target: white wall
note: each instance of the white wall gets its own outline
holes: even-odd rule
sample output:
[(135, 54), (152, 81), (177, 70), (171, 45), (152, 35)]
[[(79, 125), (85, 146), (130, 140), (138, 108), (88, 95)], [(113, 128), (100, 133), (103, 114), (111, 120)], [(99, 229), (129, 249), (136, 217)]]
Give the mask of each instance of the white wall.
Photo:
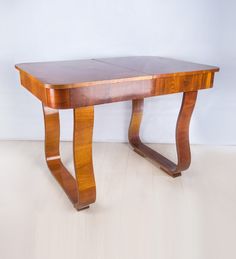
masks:
[[(20, 86), (17, 72), (14, 68), (15, 63), (23, 62), (57, 60), (134, 55), (157, 55), (220, 66), (222, 71), (215, 76), (215, 88), (200, 92), (197, 105), (193, 117), (191, 127), (191, 143), (236, 144), (236, 84), (234, 76), (236, 72), (236, 1), (204, 0), (70, 0), (0, 0), (0, 139), (43, 139), (44, 132), (43, 125), (43, 120), (40, 102)], [(175, 122), (180, 103), (180, 94), (146, 99), (145, 113), (142, 137), (149, 142), (173, 142)], [(97, 106), (95, 110), (95, 124), (94, 141), (126, 141), (131, 107), (130, 102), (119, 103)], [(62, 112), (62, 119), (63, 123), (62, 138), (67, 140), (71, 138), (72, 126), (71, 119), (71, 110)]]

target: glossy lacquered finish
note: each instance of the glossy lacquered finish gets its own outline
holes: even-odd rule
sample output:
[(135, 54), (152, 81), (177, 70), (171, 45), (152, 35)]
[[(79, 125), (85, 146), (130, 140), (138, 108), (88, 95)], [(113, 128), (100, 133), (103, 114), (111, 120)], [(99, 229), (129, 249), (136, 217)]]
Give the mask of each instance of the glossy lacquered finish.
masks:
[(60, 127), (59, 114), (58, 110), (47, 107), (43, 105), (45, 128), (45, 150), (46, 160), (48, 167), (71, 201), (78, 210), (88, 207), (89, 204), (95, 202), (96, 196), (96, 189), (93, 171), (92, 152), (92, 139), (94, 116), (94, 111), (93, 107), (78, 108), (74, 110), (74, 130), (73, 143), (74, 165), (76, 179), (72, 176), (63, 164), (60, 155)]
[(20, 72), (21, 80), (21, 84), (25, 87), (43, 102), (47, 106), (52, 108), (61, 109), (73, 108), (127, 100), (174, 93), (191, 91), (195, 91), (212, 87), (215, 72), (220, 70), (216, 67), (209, 66), (176, 60), (156, 57), (126, 57), (120, 58), (66, 61), (18, 64), (16, 67)]
[(173, 177), (181, 176), (181, 171), (187, 170), (190, 165), (191, 161), (191, 155), (189, 141), (189, 126), (191, 117), (195, 104), (197, 96), (197, 92), (187, 92), (183, 94), (183, 99), (177, 122), (176, 131), (176, 144), (178, 161), (177, 165), (159, 153), (153, 150), (146, 145), (142, 143), (139, 134), (140, 128), (143, 112), (144, 99), (133, 100), (133, 104), (132, 115), (129, 130), (129, 141), (132, 146), (137, 153), (144, 157), (150, 158), (159, 164), (161, 169)]
[[(220, 69), (216, 67), (157, 57), (125, 57), (117, 58), (50, 62), (20, 64), (15, 66), (20, 71), (21, 84), (40, 100), (43, 104), (45, 123), (45, 146), (46, 160), (49, 168), (74, 205), (79, 210), (87, 207), (96, 200), (96, 187), (93, 170), (92, 153), (92, 139), (94, 112), (93, 105), (121, 101), (132, 100), (133, 108), (129, 131), (129, 141), (136, 152), (157, 162), (164, 171), (173, 177), (181, 175), (181, 171), (185, 170), (189, 167), (191, 160), (189, 141), (189, 124), (196, 100), (198, 90), (210, 88), (213, 86), (214, 74)], [(178, 160), (176, 164), (150, 148), (141, 142), (139, 133), (143, 110), (144, 98), (182, 92), (183, 99), (176, 127), (176, 143)], [(74, 109), (74, 126), (73, 149), (74, 156), (75, 178), (70, 174), (62, 163), (59, 150), (60, 137), (59, 114), (58, 109), (70, 109)]]

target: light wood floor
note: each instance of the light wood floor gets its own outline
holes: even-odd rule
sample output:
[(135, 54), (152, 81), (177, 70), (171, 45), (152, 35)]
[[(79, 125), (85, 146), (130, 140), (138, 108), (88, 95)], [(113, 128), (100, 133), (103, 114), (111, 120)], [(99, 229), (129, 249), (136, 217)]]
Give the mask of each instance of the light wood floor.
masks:
[[(103, 143), (94, 143), (94, 163), (97, 186), (97, 202), (88, 209), (80, 212), (76, 212), (47, 169), (44, 159), (43, 142), (23, 142), (10, 141), (0, 143), (0, 259), (7, 259), (155, 259), (236, 259), (236, 147), (192, 146), (192, 163), (190, 169), (184, 173), (182, 177), (172, 179), (151, 163), (139, 156), (130, 149), (127, 144)], [(73, 171), (71, 146), (70, 142), (63, 142), (62, 146), (65, 164)], [(175, 159), (175, 150), (173, 145), (151, 145), (171, 158)]]

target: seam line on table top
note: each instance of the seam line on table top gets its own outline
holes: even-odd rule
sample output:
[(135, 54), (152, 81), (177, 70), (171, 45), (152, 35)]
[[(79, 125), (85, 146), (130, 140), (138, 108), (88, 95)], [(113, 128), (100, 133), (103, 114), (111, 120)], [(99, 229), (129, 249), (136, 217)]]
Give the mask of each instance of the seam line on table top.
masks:
[[(107, 61), (100, 60), (95, 58), (96, 59), (91, 59), (97, 62), (99, 62), (115, 66), (115, 67), (119, 67), (129, 69), (130, 71), (134, 71), (145, 74), (145, 75), (153, 77), (151, 78), (154, 79), (155, 79), (158, 74), (151, 73), (147, 73), (143, 71), (140, 71), (136, 69), (133, 69), (133, 68), (120, 65), (119, 65), (112, 63), (111, 63)], [(207, 65), (196, 63), (196, 64), (206, 66), (212, 67), (209, 71), (213, 70), (217, 70), (213, 72), (218, 72), (219, 70), (219, 68), (214, 66)], [(197, 70), (195, 71), (178, 72), (177, 71), (178, 75), (180, 73), (190, 73), (204, 71), (202, 70)], [(194, 62), (185, 61), (183, 62), (195, 64)], [(177, 61), (179, 60), (176, 59), (171, 59)], [(167, 73), (170, 74), (177, 74), (175, 73)], [(168, 59), (170, 59), (169, 57)]]
[(155, 76), (152, 74), (141, 71), (125, 66), (119, 65), (105, 61), (97, 59), (91, 59), (97, 62), (103, 63), (111, 65), (115, 67), (118, 67), (128, 69), (131, 71), (133, 71), (145, 74), (145, 75), (150, 76), (153, 78)]

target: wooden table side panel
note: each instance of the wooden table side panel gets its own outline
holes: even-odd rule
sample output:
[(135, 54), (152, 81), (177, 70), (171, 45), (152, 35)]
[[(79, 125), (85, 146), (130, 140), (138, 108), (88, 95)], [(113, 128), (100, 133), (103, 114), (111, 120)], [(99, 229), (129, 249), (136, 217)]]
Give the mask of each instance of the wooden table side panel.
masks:
[(47, 95), (48, 106), (55, 108), (62, 108), (60, 109), (72, 108), (88, 106), (114, 102), (123, 101), (145, 97), (153, 96), (154, 92), (155, 80), (142, 80), (140, 81), (134, 81), (121, 83), (109, 84), (102, 84), (94, 86), (59, 90), (57, 89), (47, 89), (46, 93)]
[(184, 92), (194, 91), (202, 89), (207, 89), (213, 86), (213, 83), (214, 73), (210, 72), (206, 72), (199, 74), (175, 76), (156, 78), (155, 91), (155, 95), (162, 95), (175, 93)]
[(198, 74), (177, 75), (168, 77), (163, 77), (150, 80), (146, 80), (126, 82), (122, 82), (111, 84), (103, 84), (92, 86), (83, 87), (67, 89), (46, 89), (46, 98), (47, 106), (54, 108), (64, 109), (88, 106), (109, 103), (144, 98), (154, 96), (170, 94), (174, 93), (195, 91), (212, 87), (213, 84), (214, 72), (206, 72)]
[(26, 72), (20, 71), (20, 77), (21, 85), (22, 85), (35, 96), (42, 102), (45, 104), (47, 103), (46, 93), (46, 89), (44, 85), (39, 81), (33, 77), (27, 74)]

